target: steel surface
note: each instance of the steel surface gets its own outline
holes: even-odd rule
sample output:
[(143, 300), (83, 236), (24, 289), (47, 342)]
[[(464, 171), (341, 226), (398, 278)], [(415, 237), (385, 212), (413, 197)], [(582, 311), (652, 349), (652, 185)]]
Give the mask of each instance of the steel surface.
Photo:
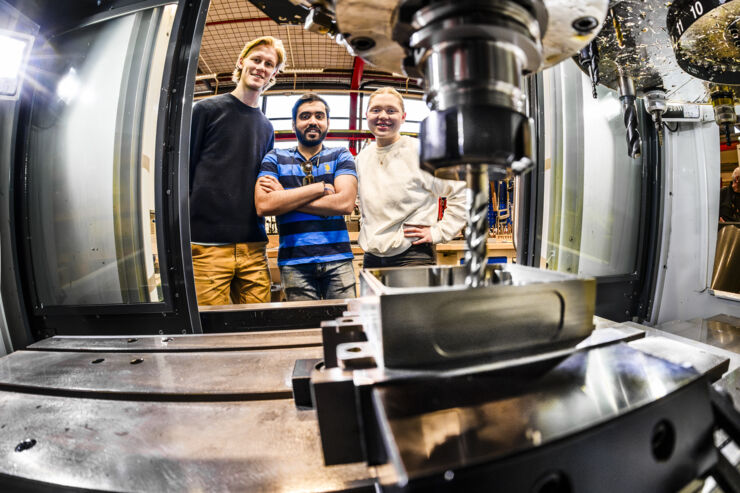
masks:
[[(387, 385), (375, 389), (376, 408), (379, 412), (396, 478), (411, 479), (492, 461), (546, 445), (633, 412), (687, 387), (702, 377), (692, 368), (675, 365), (622, 344), (616, 344), (573, 354), (541, 378), (513, 378), (487, 374), (447, 380), (414, 381), (413, 385)], [(706, 420), (691, 438), (684, 437), (676, 454), (692, 453), (692, 441), (701, 435), (706, 442), (711, 435), (711, 416), (707, 401), (695, 396), (687, 401), (696, 407), (687, 419), (685, 409), (677, 412), (673, 422), (676, 427), (692, 426), (687, 423)], [(635, 436), (631, 440), (643, 440), (649, 457), (649, 438), (655, 422), (646, 419), (642, 426), (648, 431)], [(579, 482), (595, 477), (587, 473), (570, 478)], [(700, 393), (703, 387), (692, 386)]]
[(663, 337), (648, 337), (628, 343), (631, 347), (656, 357), (667, 360), (676, 365), (688, 368), (694, 368), (697, 372), (707, 375), (711, 381), (718, 380), (729, 368), (729, 359), (700, 349), (693, 346), (676, 340)]
[(152, 352), (191, 351), (215, 351), (265, 349), (287, 347), (308, 347), (321, 345), (321, 333), (319, 329), (308, 329), (304, 330), (276, 331), (230, 334), (142, 336), (136, 335), (128, 337), (110, 337), (100, 336), (88, 337), (58, 336), (42, 340), (31, 345), (27, 349), (33, 350), (56, 351)]
[(694, 319), (682, 321), (672, 321), (661, 324), (656, 327), (657, 329), (715, 347), (727, 350), (740, 355), (740, 317), (735, 317), (728, 315), (717, 315), (707, 319)]
[(254, 351), (232, 351), (215, 353), (95, 353), (18, 351), (0, 359), (0, 388), (11, 389), (21, 387), (41, 392), (86, 393), (104, 393), (121, 398), (134, 395), (138, 398), (164, 400), (173, 399), (182, 400), (197, 399), (201, 400), (287, 398), (292, 396), (291, 376), (296, 359), (321, 358), (322, 352), (320, 347)]
[[(290, 400), (214, 403), (138, 402), (67, 398), (0, 392), (0, 474), (64, 486), (109, 491), (166, 492), (242, 491), (247, 492), (338, 491), (370, 484), (368, 469), (362, 464), (324, 468), (316, 421), (313, 413), (298, 411)], [(19, 452), (15, 451), (17, 445), (25, 440), (36, 440), (35, 446)]]

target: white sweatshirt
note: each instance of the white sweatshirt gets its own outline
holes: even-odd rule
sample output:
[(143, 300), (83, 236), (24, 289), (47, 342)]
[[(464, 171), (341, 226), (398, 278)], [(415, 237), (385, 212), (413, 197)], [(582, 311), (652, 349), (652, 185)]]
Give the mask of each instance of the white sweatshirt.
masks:
[[(378, 148), (374, 141), (356, 156), (356, 166), (358, 174), (358, 193), (361, 214), (359, 244), (364, 251), (377, 256), (388, 257), (402, 253), (411, 246), (412, 239), (404, 237), (403, 224), (431, 226), (432, 243), (447, 242), (456, 236), (464, 225), (466, 216), (465, 195), (465, 182), (439, 179), (419, 168), (419, 140), (406, 136), (402, 137), (390, 146)], [(447, 207), (442, 220), (437, 222), (439, 197), (447, 197)]]

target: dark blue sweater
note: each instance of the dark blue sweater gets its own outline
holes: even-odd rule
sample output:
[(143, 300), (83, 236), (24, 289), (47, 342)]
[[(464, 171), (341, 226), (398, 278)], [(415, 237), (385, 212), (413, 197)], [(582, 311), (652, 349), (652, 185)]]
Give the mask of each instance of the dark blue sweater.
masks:
[(190, 215), (191, 241), (199, 243), (233, 243), (267, 241), (264, 226), (264, 219), (257, 215), (254, 202), (254, 189), (262, 158), (274, 147), (274, 128), (259, 108), (251, 108), (229, 93), (202, 100), (194, 105), (191, 131), (190, 160)]

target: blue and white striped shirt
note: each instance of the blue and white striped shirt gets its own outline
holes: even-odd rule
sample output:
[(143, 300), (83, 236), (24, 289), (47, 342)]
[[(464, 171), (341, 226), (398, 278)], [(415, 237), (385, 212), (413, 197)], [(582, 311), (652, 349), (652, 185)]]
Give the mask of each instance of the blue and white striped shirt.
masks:
[[(276, 217), (280, 236), (278, 258), (278, 266), (314, 263), (321, 263), (349, 259), (353, 258), (349, 241), (349, 237), (344, 219), (342, 215), (325, 217), (294, 211)], [(306, 161), (296, 147), (289, 149), (274, 149), (267, 154), (262, 162), (259, 176), (271, 176), (277, 179), (286, 190), (302, 186), (302, 181), (305, 175), (300, 164)], [(321, 151), (311, 158), (314, 180), (334, 185), (334, 177), (347, 174), (357, 177), (354, 158), (346, 148), (332, 148), (322, 147)]]

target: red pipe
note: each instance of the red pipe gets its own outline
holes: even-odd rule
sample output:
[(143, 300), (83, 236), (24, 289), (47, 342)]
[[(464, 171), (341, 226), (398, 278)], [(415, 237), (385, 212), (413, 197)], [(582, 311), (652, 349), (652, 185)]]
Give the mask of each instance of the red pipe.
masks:
[[(354, 57), (353, 70), (350, 89), (355, 90), (359, 89), (361, 82), (364, 69), (364, 60), (359, 57)], [(358, 93), (352, 92), (350, 95), (350, 107), (349, 124), (350, 130), (356, 130), (358, 127), (357, 123), (358, 117)], [(356, 140), (351, 140), (349, 149), (353, 156), (357, 154)]]

